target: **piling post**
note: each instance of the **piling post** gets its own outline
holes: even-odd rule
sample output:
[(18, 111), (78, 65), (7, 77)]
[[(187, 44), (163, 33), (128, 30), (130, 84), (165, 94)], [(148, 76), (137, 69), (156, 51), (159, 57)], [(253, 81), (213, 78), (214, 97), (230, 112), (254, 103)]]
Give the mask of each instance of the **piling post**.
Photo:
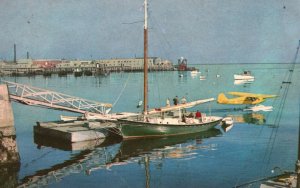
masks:
[(14, 125), (14, 120), (12, 108), (11, 103), (9, 97), (8, 89), (6, 84), (0, 84), (0, 167), (1, 165), (14, 164), (18, 164), (20, 159), (16, 142), (16, 133)]

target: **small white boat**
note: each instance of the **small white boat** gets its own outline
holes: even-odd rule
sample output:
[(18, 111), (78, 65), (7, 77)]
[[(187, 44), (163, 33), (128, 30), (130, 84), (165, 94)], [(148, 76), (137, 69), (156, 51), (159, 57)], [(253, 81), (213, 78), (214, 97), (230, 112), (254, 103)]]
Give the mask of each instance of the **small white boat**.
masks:
[(246, 84), (250, 84), (255, 81), (253, 80), (255, 79), (247, 79), (249, 80), (243, 79), (245, 80), (234, 80), (234, 85), (239, 85)]
[(138, 103), (137, 108), (141, 107), (143, 103), (144, 102), (140, 100)]
[(179, 77), (183, 77), (183, 74), (179, 74)]
[(224, 132), (228, 132), (233, 126), (234, 121), (232, 117), (226, 117), (222, 119), (221, 124), (221, 128), (222, 128)]
[(198, 74), (202, 73), (197, 71), (199, 70), (193, 70), (195, 71), (191, 71), (191, 76), (192, 78), (196, 78)]
[(253, 80), (254, 82), (254, 76), (252, 76), (250, 71), (244, 71), (243, 74), (234, 74), (234, 79), (237, 80)]
[(201, 75), (199, 78), (201, 79), (199, 80), (206, 80), (206, 76)]
[(251, 111), (255, 112), (260, 111), (273, 111), (273, 106), (268, 106), (260, 105), (256, 105), (247, 109), (244, 109), (244, 111)]
[(202, 73), (197, 70), (193, 70), (192, 72), (191, 70), (191, 75), (197, 75), (198, 73)]
[(230, 125), (234, 124), (232, 123), (234, 122), (232, 117), (226, 117), (222, 119), (222, 124)]

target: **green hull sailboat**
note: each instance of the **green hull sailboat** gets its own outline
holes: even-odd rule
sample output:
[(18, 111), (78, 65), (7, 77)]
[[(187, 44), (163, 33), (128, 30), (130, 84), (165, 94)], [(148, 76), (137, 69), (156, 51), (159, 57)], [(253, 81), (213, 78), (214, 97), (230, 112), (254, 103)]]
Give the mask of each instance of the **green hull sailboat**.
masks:
[[(207, 102), (213, 101), (213, 98), (194, 101), (192, 102), (170, 106), (163, 107), (152, 110), (147, 110), (148, 100), (148, 41), (147, 10), (147, 0), (145, 0), (144, 5), (145, 16), (144, 21), (145, 21), (144, 26), (144, 83), (143, 114), (138, 116), (121, 119), (118, 119), (119, 125), (119, 129), (124, 139), (125, 138), (154, 137), (157, 136), (166, 136), (186, 134), (195, 133), (199, 132), (206, 131), (214, 127), (220, 123), (222, 119), (221, 117), (203, 115), (201, 118), (188, 117), (183, 114), (181, 110), (188, 108)], [(179, 114), (174, 113), (178, 110)], [(160, 113), (160, 116), (156, 115)]]
[[(190, 124), (181, 122), (179, 125), (179, 123), (175, 124), (161, 123), (156, 123), (140, 121), (127, 119), (123, 119), (119, 120), (121, 124), (119, 125), (123, 138), (131, 138), (148, 137), (163, 136), (167, 136), (187, 134), (201, 132), (206, 131), (213, 128), (221, 122), (222, 118), (214, 116), (209, 117), (211, 118), (208, 122), (196, 123), (192, 123)], [(168, 121), (168, 118), (166, 118), (162, 121)], [(174, 118), (172, 119), (176, 119), (178, 118)], [(159, 119), (154, 119), (157, 120)]]

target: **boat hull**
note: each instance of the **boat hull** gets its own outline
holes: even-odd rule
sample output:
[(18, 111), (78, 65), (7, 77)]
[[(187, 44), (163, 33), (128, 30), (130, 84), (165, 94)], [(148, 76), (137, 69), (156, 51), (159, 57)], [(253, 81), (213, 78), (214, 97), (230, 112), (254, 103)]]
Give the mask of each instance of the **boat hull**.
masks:
[(235, 80), (249, 80), (254, 81), (254, 76), (248, 75), (239, 75), (235, 74), (234, 77)]
[(167, 136), (178, 135), (194, 133), (206, 131), (213, 128), (221, 122), (222, 118), (216, 118), (216, 120), (198, 124), (179, 124), (181, 125), (173, 124), (156, 124), (145, 122), (140, 121), (140, 122), (136, 121), (123, 119), (119, 119), (119, 128), (122, 134), (123, 138), (127, 139), (131, 138), (148, 137), (152, 137)]

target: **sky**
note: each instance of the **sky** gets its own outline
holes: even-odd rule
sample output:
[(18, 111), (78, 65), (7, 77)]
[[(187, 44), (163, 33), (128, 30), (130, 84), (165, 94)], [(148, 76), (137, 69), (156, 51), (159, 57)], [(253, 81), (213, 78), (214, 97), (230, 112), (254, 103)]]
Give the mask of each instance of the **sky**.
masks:
[[(300, 0), (294, 0), (153, 0), (149, 0), (149, 56), (158, 57), (171, 60), (175, 64), (180, 57), (187, 57), (189, 64), (224, 63), (284, 63), (292, 61), (300, 39)], [(101, 59), (143, 57), (143, 0), (12, 0), (0, 0), (0, 59), (13, 60), (13, 44), (17, 44), (17, 59), (26, 58), (27, 50), (33, 59), (49, 58), (54, 59)]]

